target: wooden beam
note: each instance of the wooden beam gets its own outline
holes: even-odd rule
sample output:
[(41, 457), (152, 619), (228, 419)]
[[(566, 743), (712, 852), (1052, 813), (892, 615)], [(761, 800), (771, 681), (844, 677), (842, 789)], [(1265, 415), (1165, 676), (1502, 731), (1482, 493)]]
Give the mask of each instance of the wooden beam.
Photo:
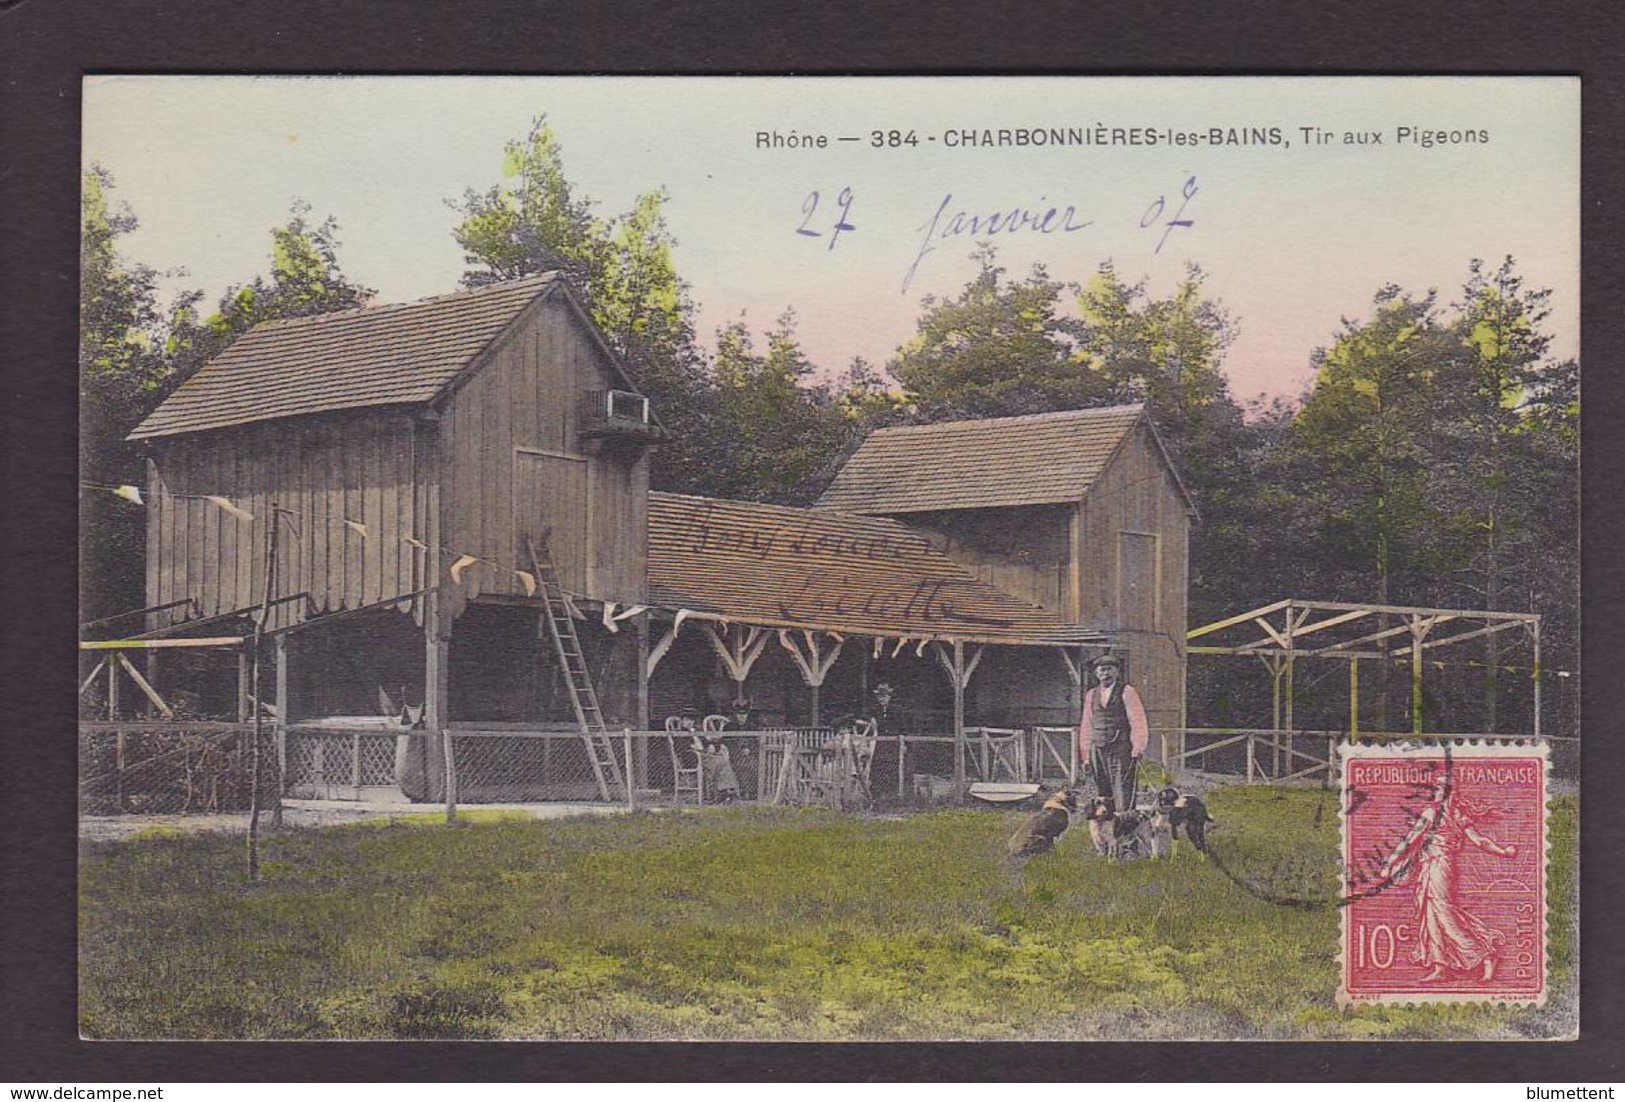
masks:
[(172, 710), (151, 685), (137, 670), (121, 652), (116, 652), (111, 658), (117, 666), (122, 667), (124, 671), (166, 718), (173, 719), (174, 715)]
[[(1397, 635), (1411, 633), (1411, 624), (1407, 624), (1324, 647), (1308, 653), (1319, 655), (1339, 653), (1346, 653), (1347, 648), (1360, 644), (1372, 642)], [(1450, 614), (1439, 614), (1431, 618), (1429, 626), (1456, 619), (1457, 616)]]
[(1290, 602), (1300, 607), (1324, 611), (1363, 611), (1401, 615), (1437, 616), (1453, 619), (1508, 620), (1527, 622), (1539, 618), (1538, 614), (1510, 612), (1417, 606), (1402, 606), (1326, 601), (1307, 601), (1299, 599)]
[[(1298, 625), (1293, 626), (1291, 633), (1294, 640), (1302, 636), (1349, 621), (1374, 614), (1365, 610), (1353, 611), (1329, 618), (1307, 626), (1301, 626), (1303, 621), (1316, 610), (1305, 609)], [(1263, 640), (1256, 643), (1240, 645), (1242, 651), (1263, 647)], [(1276, 640), (1280, 643), (1280, 637), (1276, 635)]]
[(79, 649), (83, 651), (141, 649), (186, 648), (239, 646), (244, 643), (246, 637), (239, 636), (186, 639), (149, 639), (86, 641), (79, 643)]
[(1189, 640), (1263, 616), (1294, 604), (1292, 599), (1284, 599), (1256, 609), (1188, 631), (1186, 637)]
[[(1520, 627), (1527, 627), (1527, 624), (1517, 621), (1506, 621), (1491, 626), (1433, 641), (1423, 643), (1421, 649), (1426, 650), (1492, 634)], [(1410, 646), (1391, 652), (1396, 656), (1406, 656), (1410, 654)]]

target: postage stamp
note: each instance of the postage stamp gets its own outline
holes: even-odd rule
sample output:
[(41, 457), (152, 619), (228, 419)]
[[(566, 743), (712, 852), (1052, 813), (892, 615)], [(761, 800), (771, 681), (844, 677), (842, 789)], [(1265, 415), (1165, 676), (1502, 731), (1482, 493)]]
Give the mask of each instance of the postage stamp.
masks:
[(1544, 1003), (1546, 993), (1547, 748), (1528, 744), (1444, 743), (1347, 746), (1342, 752), (1342, 848), (1348, 904), (1342, 908), (1340, 1003)]

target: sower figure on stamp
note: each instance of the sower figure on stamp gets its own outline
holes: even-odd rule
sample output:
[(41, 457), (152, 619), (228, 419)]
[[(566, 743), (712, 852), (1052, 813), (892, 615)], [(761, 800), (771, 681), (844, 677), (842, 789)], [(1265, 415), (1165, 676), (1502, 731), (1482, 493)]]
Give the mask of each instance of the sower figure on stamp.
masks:
[(1137, 765), (1148, 743), (1148, 725), (1144, 707), (1137, 689), (1121, 680), (1121, 659), (1108, 653), (1095, 661), (1094, 667), (1099, 684), (1085, 694), (1078, 734), (1079, 755), (1093, 776), (1097, 795), (1111, 798), (1116, 812), (1131, 811), (1134, 807)]
[(1518, 847), (1499, 844), (1476, 829), (1494, 814), (1453, 794), (1448, 774), (1435, 779), (1429, 802), (1384, 865), (1379, 875), (1396, 883), (1413, 875), (1417, 932), (1412, 954), (1415, 962), (1432, 968), (1422, 982), (1442, 980), (1448, 971), (1467, 972), (1482, 969), (1481, 978), (1486, 982), (1494, 977), (1496, 946), (1505, 937), (1463, 907), (1458, 878), (1463, 849), (1469, 845), (1501, 858), (1514, 858)]

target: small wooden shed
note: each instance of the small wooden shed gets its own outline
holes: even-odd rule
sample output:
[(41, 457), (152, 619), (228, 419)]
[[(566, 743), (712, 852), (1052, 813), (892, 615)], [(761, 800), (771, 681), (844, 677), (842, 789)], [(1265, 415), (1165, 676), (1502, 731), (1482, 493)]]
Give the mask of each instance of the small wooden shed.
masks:
[[(1170, 733), (1184, 727), (1189, 531), (1196, 509), (1142, 405), (1128, 405), (1033, 415), (887, 428), (872, 433), (845, 465), (818, 504), (845, 512), (891, 517), (932, 538), (944, 553), (993, 587), (1048, 609), (1064, 622), (1085, 625), (1117, 640), (1130, 678), (1143, 692), (1151, 725)], [(1011, 680), (1011, 693), (1040, 682)]]
[[(277, 530), (271, 631), (334, 620), (333, 629), (296, 634), (289, 716), (370, 711), (380, 684), (422, 699), (431, 730), (454, 718), (449, 685), (452, 624), (465, 617), (458, 639), (502, 641), (483, 656), (463, 655), (469, 707), (484, 706), (513, 679), (499, 668), (538, 647), (526, 538), (548, 534), (564, 587), (579, 597), (634, 606), (645, 599), (648, 447), (662, 432), (644, 400), (562, 279), (547, 274), (413, 302), (261, 324), (187, 381), (130, 434), (148, 453), (147, 605), (191, 604), (151, 615), (148, 628), (249, 614), (264, 601), (270, 524)], [(636, 661), (604, 701), (628, 722), (636, 722)]]

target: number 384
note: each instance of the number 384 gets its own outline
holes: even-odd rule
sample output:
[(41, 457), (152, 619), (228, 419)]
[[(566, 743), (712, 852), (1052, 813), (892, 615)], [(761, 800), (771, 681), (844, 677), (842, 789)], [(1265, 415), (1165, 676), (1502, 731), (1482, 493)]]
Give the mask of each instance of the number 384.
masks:
[(1371, 925), (1361, 923), (1357, 924), (1356, 967), (1362, 968), (1369, 965), (1381, 971), (1393, 966), (1398, 946), (1411, 940), (1411, 927), (1407, 924), (1390, 925), (1386, 923)]
[(915, 130), (903, 131), (895, 129), (891, 130), (871, 130), (870, 135), (870, 145), (875, 148), (888, 147), (917, 146), (919, 142)]

